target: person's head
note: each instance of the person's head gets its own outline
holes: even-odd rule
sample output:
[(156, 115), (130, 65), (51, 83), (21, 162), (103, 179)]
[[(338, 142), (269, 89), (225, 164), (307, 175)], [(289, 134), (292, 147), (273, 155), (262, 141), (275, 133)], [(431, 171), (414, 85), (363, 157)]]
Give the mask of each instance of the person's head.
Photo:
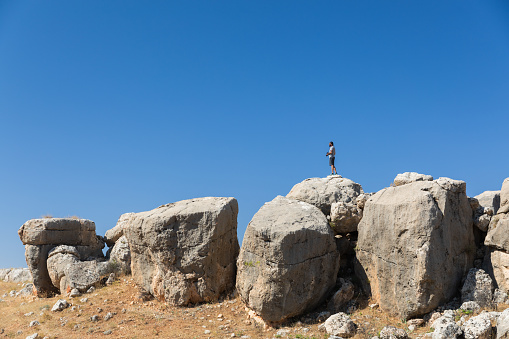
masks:
[(332, 141), (330, 141), (329, 146), (333, 146), (334, 145)]

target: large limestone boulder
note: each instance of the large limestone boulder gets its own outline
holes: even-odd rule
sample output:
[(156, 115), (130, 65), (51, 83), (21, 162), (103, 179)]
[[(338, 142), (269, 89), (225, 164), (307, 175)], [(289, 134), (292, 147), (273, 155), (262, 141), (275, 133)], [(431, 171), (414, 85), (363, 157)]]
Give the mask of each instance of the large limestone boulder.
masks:
[(61, 293), (69, 292), (73, 289), (77, 289), (81, 292), (85, 292), (100, 281), (101, 277), (109, 273), (108, 262), (95, 260), (83, 261), (79, 260), (79, 253), (75, 247), (66, 245), (61, 245), (52, 249), (48, 254), (47, 265), (49, 275), (53, 285), (59, 289)]
[(499, 250), (492, 248), (490, 248), (487, 252), (484, 260), (483, 267), (490, 275), (494, 279), (495, 283), (498, 288), (506, 293), (509, 293), (509, 253)]
[(319, 208), (327, 217), (331, 211), (331, 207), (333, 203), (341, 202), (348, 205), (356, 206), (356, 198), (363, 193), (361, 185), (356, 183), (349, 179), (338, 177), (340, 176), (331, 176), (324, 178), (313, 178), (307, 179), (302, 182), (295, 185), (285, 197), (309, 203)]
[(500, 206), (500, 192), (502, 191), (486, 191), (474, 197), (483, 208), (490, 208), (493, 212), (495, 214), (497, 213)]
[(131, 250), (131, 263), (132, 275), (139, 286), (159, 299), (165, 300), (172, 304), (181, 305), (215, 300), (224, 292), (233, 288), (235, 283), (236, 261), (239, 249), (237, 237), (237, 223), (238, 205), (235, 198), (227, 198), (208, 197), (187, 200), (165, 205), (150, 211), (137, 213), (131, 217), (128, 227), (123, 229)]
[(240, 254), (237, 263), (238, 268), (237, 279), (237, 291), (244, 302), (267, 322), (280, 322), (287, 318), (296, 316), (320, 304), (328, 292), (334, 287), (339, 267), (339, 255), (337, 251), (333, 234), (323, 213), (316, 207), (307, 203), (279, 196), (263, 205), (253, 217), (246, 230)]
[(506, 178), (503, 183), (502, 186), (500, 194), (500, 208), (497, 213), (508, 213), (509, 211), (509, 178)]
[(95, 222), (85, 219), (63, 218), (45, 218), (43, 219), (33, 219), (26, 222), (18, 231), (20, 238), (24, 245), (69, 245), (76, 246), (81, 257), (92, 256), (98, 257), (102, 256), (102, 248), (104, 248), (104, 244), (97, 236), (95, 230)]
[(487, 246), (508, 252), (509, 252), (509, 214), (501, 213), (503, 214), (498, 214), (492, 217), (489, 225), (488, 232), (486, 236), (484, 244)]
[(465, 193), (466, 186), (464, 182), (445, 178), (440, 178), (433, 181), (419, 181), (396, 187), (386, 188), (372, 196), (366, 203), (363, 218), (359, 224), (356, 273), (361, 279), (365, 288), (386, 312), (404, 318), (408, 318), (425, 314), (448, 300), (459, 290), (461, 281), (473, 264), (475, 252), (472, 218), (472, 211)]
[(109, 262), (113, 271), (128, 274), (131, 272), (131, 254), (129, 245), (126, 236), (122, 236), (118, 239), (117, 239), (114, 245), (109, 253)]
[(397, 175), (394, 180), (392, 186), (401, 186), (412, 182), (421, 181), (433, 181), (433, 177), (429, 175), (420, 174), (415, 172), (405, 172), (403, 173), (397, 174)]
[(102, 249), (105, 243), (96, 235), (94, 222), (85, 219), (65, 218), (45, 218), (43, 219), (33, 219), (26, 222), (18, 231), (21, 240), (25, 246), (25, 255), (28, 267), (32, 275), (35, 288), (39, 296), (51, 295), (58, 292), (58, 288), (54, 286), (49, 275), (47, 267), (47, 259), (49, 251), (55, 247), (61, 245), (69, 245), (75, 248), (81, 260), (103, 257)]

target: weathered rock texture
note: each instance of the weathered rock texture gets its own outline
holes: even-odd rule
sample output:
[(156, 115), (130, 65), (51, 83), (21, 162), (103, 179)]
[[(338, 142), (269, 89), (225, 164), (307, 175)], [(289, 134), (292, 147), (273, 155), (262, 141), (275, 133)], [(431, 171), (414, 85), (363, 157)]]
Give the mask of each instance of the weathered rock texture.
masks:
[(356, 273), (363, 281), (364, 287), (380, 305), (387, 312), (404, 318), (408, 318), (425, 314), (452, 297), (459, 290), (462, 278), (472, 266), (475, 253), (475, 249), (472, 220), (472, 211), (465, 193), (465, 182), (442, 178), (432, 181), (419, 181), (396, 187), (387, 188), (373, 195), (366, 203), (364, 214), (359, 226)]
[(120, 216), (115, 227), (107, 231), (106, 231), (104, 239), (106, 243), (109, 247), (112, 247), (117, 241), (119, 239), (123, 236), (124, 232), (124, 228), (128, 226), (130, 220), (134, 213), (125, 213)]
[(500, 206), (500, 191), (486, 191), (474, 197), (478, 200), (479, 204), (484, 208), (490, 208), (492, 209), (494, 214), (496, 214), (497, 213)]
[(506, 292), (509, 292), (509, 178), (505, 178), (500, 193), (500, 207), (495, 215), (491, 219), (486, 237), (484, 243), (489, 249), (486, 253), (483, 267), (491, 276), (494, 279), (496, 287)]
[(238, 205), (236, 199), (207, 197), (182, 201), (165, 205), (150, 211), (137, 213), (131, 217), (128, 227), (123, 229), (131, 250), (131, 266), (133, 278), (145, 290), (159, 299), (163, 299), (175, 305), (211, 301), (216, 299), (224, 292), (233, 288), (235, 283), (236, 261), (239, 249), (237, 237), (237, 223)]
[(505, 251), (497, 250), (492, 248), (487, 251), (483, 265), (483, 267), (490, 275), (493, 279), (495, 283), (498, 288), (506, 293), (509, 293), (509, 253), (503, 252)]
[(267, 322), (278, 322), (290, 317), (296, 316), (320, 304), (328, 292), (334, 287), (339, 267), (339, 255), (337, 251), (333, 234), (323, 213), (316, 207), (307, 203), (279, 196), (263, 205), (253, 217), (246, 230), (238, 261), (237, 290), (244, 302)]
[(109, 264), (113, 267), (111, 267), (113, 272), (119, 272), (127, 274), (131, 273), (131, 254), (129, 245), (126, 236), (121, 236), (115, 243), (109, 252)]
[(7, 269), (0, 269), (0, 280), (2, 280), (6, 282), (21, 282), (32, 281), (32, 277), (28, 268), (9, 268)]
[(85, 261), (80, 261), (78, 252), (75, 247), (66, 245), (61, 245), (52, 249), (48, 254), (47, 265), (49, 275), (54, 286), (59, 287), (60, 293), (69, 292), (73, 289), (77, 289), (81, 292), (85, 292), (99, 281), (102, 276), (109, 273), (108, 262), (105, 261), (99, 262), (95, 260)]
[(415, 172), (404, 172), (406, 173), (401, 173), (397, 175), (393, 182), (392, 186), (401, 186), (412, 182), (421, 181), (433, 181), (433, 177), (429, 175), (420, 174)]
[(361, 185), (356, 183), (349, 179), (331, 176), (324, 178), (313, 178), (307, 179), (302, 182), (295, 185), (287, 195), (286, 197), (309, 203), (317, 207), (326, 215), (330, 215), (331, 205), (336, 202), (342, 202), (354, 205), (356, 204), (356, 198), (363, 193)]
[(58, 288), (52, 284), (47, 267), (47, 258), (50, 250), (59, 245), (70, 245), (75, 248), (81, 260), (103, 257), (102, 249), (105, 245), (100, 238), (96, 235), (94, 222), (85, 219), (63, 218), (48, 218), (44, 219), (33, 219), (26, 222), (18, 231), (21, 240), (25, 246), (25, 255), (28, 266), (32, 275), (34, 284), (39, 296), (49, 295), (58, 292)]
[(494, 286), (491, 278), (483, 269), (472, 268), (468, 273), (462, 288), (461, 291), (461, 302), (475, 301), (480, 307), (489, 307), (492, 303)]

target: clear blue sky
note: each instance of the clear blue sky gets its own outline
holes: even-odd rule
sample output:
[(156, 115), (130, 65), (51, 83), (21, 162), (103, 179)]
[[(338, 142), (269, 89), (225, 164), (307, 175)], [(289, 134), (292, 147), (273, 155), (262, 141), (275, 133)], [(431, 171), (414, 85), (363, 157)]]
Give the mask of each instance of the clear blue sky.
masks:
[(466, 180), (468, 195), (499, 189), (504, 178), (509, 177), (508, 137), (509, 115), (509, 1), (297, 1), (1, 1), (0, 6), (0, 267), (25, 266), (24, 250), (16, 231), (26, 220), (48, 214), (60, 217), (75, 215), (95, 221), (99, 235), (114, 226), (120, 213), (145, 211), (166, 203), (201, 196), (232, 196), (238, 199), (240, 211), (238, 232), (241, 239), (251, 218), (265, 201), (287, 194), (293, 185), (309, 177), (326, 176), (330, 171), (325, 155), (330, 139), (337, 145), (337, 165), (339, 173), (361, 184), (368, 193), (388, 186), (397, 173), (411, 171)]

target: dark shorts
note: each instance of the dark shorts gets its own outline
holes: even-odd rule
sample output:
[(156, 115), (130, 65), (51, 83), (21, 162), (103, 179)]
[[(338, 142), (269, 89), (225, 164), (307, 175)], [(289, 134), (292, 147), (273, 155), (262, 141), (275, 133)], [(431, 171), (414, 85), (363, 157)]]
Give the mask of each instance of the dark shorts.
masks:
[(329, 157), (329, 166), (334, 166), (335, 157)]

